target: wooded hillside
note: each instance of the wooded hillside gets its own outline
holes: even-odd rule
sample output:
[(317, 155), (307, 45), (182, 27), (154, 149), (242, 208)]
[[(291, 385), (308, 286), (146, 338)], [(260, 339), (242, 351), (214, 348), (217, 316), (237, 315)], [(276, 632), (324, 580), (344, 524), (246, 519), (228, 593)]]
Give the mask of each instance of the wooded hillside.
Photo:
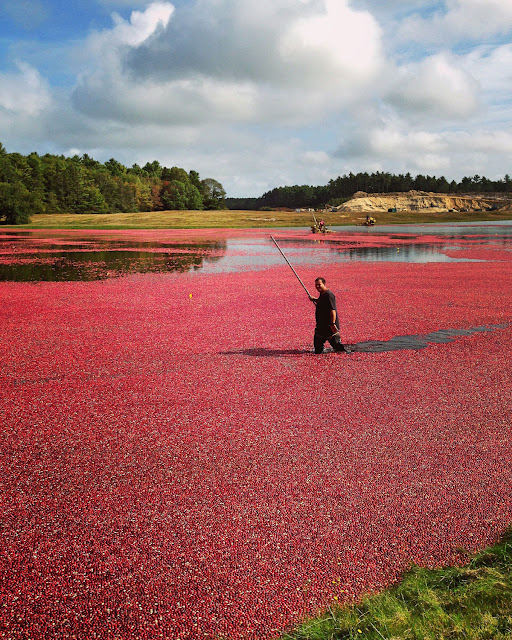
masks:
[(68, 157), (46, 154), (41, 156), (34, 152), (26, 156), (18, 153), (8, 153), (0, 142), (0, 221), (10, 224), (27, 223), (33, 213), (103, 213), (175, 210), (225, 209), (225, 191), (219, 182), (211, 178), (201, 179), (198, 172), (193, 170), (188, 172), (178, 167), (166, 168), (156, 161), (140, 166), (135, 164), (128, 168), (113, 158), (104, 163), (95, 160), (87, 155)]

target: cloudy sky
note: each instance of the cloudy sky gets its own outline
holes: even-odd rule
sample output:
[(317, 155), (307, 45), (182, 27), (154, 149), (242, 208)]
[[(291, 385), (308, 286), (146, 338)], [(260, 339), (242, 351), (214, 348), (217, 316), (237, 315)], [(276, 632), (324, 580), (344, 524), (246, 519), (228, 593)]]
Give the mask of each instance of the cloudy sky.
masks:
[(179, 166), (221, 181), (229, 196), (257, 196), (274, 187), (295, 184), (319, 185), (351, 171), (378, 171), (425, 173), (454, 179), (477, 174), (497, 179), (512, 171), (512, 0), (79, 0), (0, 0), (0, 140), (8, 151), (90, 155), (101, 161), (114, 157), (128, 166), (158, 159), (164, 166)]

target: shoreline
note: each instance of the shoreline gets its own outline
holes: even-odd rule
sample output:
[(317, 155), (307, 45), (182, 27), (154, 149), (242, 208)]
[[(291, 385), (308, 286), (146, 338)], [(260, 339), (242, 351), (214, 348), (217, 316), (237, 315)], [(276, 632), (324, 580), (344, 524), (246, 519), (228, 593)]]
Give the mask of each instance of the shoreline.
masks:
[[(30, 223), (21, 225), (0, 225), (1, 229), (9, 230), (52, 229), (88, 229), (93, 230), (112, 229), (176, 229), (243, 228), (247, 229), (293, 227), (309, 227), (315, 223), (311, 212), (249, 211), (221, 210), (223, 211), (174, 211), (106, 214), (34, 214)], [(376, 227), (400, 224), (418, 224), (464, 222), (496, 222), (512, 220), (512, 211), (436, 212), (400, 211), (395, 213), (389, 212), (376, 214)], [(331, 212), (323, 214), (327, 227), (352, 226), (361, 226), (366, 216), (360, 212)]]

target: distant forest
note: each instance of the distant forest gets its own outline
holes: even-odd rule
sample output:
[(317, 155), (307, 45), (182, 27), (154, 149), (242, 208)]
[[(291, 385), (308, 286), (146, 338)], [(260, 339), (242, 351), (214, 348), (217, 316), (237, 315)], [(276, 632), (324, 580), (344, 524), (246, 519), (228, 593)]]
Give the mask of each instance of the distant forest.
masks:
[(41, 156), (34, 152), (26, 156), (16, 153), (8, 153), (0, 142), (0, 222), (8, 224), (21, 224), (29, 222), (32, 213), (96, 213), (135, 212), (169, 210), (214, 210), (226, 208), (224, 189), (219, 182), (211, 178), (201, 179), (198, 172), (193, 170), (188, 172), (178, 167), (165, 168), (156, 160), (141, 167), (135, 164), (128, 168), (112, 158), (103, 164), (86, 155), (67, 157), (48, 154)]
[(350, 174), (333, 179), (325, 186), (296, 185), (275, 188), (256, 198), (227, 198), (223, 186), (213, 178), (201, 179), (197, 171), (163, 166), (156, 160), (141, 167), (137, 163), (128, 168), (113, 158), (102, 164), (86, 154), (69, 157), (47, 154), (41, 156), (34, 152), (25, 156), (18, 153), (8, 153), (0, 142), (0, 223), (19, 224), (28, 222), (33, 213), (105, 213), (174, 210), (218, 210), (222, 209), (265, 210), (280, 208), (319, 208), (330, 205), (335, 206), (349, 199), (358, 191), (369, 193), (390, 193), (414, 190), (441, 193), (512, 193), (512, 180), (508, 174), (501, 180), (491, 180), (477, 175), (449, 182), (443, 177), (405, 174), (395, 175), (383, 172)]
[(319, 208), (328, 205), (335, 206), (344, 202), (352, 197), (355, 192), (362, 191), (368, 193), (382, 193), (405, 192), (412, 190), (441, 193), (501, 193), (512, 192), (512, 180), (508, 174), (501, 180), (493, 181), (481, 176), (465, 177), (459, 182), (453, 180), (450, 182), (444, 177), (418, 175), (414, 178), (410, 173), (397, 175), (383, 172), (350, 174), (330, 180), (326, 186), (295, 185), (275, 188), (256, 198), (227, 198), (226, 203), (229, 209), (252, 210), (279, 208), (302, 208), (306, 207)]

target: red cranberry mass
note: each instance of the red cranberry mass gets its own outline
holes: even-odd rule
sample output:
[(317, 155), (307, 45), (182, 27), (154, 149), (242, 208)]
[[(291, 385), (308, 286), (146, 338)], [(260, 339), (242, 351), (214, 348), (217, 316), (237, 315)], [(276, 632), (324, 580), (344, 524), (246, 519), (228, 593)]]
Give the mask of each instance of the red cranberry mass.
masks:
[(487, 325), (490, 329), (418, 350), (312, 355), (314, 308), (285, 264), (237, 272), (147, 274), (90, 282), (0, 282), (2, 374), (1, 486), (0, 629), (12, 640), (120, 638), (124, 640), (188, 639), (221, 637), (269, 639), (338, 598), (340, 602), (388, 585), (412, 562), (430, 566), (465, 560), (457, 549), (475, 550), (492, 542), (512, 520), (510, 489), (511, 440), (512, 254), (509, 247), (477, 248), (469, 241), (452, 253), (478, 261), (422, 264), (350, 262), (300, 266), (301, 278), (308, 284), (322, 274), (337, 297), (342, 341), (347, 344)]

